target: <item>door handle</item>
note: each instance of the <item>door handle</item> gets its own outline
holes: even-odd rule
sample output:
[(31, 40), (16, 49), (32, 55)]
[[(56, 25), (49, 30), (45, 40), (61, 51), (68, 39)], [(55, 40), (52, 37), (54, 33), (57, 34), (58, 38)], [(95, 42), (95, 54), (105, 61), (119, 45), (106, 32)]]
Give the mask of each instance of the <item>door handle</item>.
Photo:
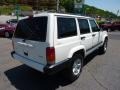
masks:
[(28, 53), (26, 52), (24, 52), (24, 55), (28, 56)]
[(96, 34), (92, 34), (93, 37), (97, 35)]
[(81, 40), (85, 40), (86, 37), (81, 37)]

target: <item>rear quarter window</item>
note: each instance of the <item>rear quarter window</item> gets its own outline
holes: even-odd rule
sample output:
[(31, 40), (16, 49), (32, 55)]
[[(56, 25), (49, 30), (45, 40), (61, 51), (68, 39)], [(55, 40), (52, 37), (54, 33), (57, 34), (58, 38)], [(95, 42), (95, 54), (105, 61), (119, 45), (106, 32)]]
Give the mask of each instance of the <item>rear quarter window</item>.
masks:
[(19, 21), (19, 22), (16, 29), (14, 36), (15, 38), (19, 38), (27, 40), (41, 41), (44, 42), (46, 41), (46, 39), (47, 25), (48, 17), (32, 17), (34, 18), (30, 18)]
[(75, 18), (70, 18), (58, 17), (57, 20), (58, 34), (58, 39), (65, 38), (73, 36), (76, 36), (77, 34), (77, 30)]

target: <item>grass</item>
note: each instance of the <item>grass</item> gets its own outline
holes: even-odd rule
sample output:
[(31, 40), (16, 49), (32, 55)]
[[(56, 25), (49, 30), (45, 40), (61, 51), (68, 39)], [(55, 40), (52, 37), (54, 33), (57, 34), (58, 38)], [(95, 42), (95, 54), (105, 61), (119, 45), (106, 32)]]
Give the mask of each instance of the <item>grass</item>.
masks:
[[(0, 14), (3, 15), (9, 15), (13, 12), (15, 11), (15, 6), (13, 5), (7, 5), (9, 6), (4, 5), (2, 6), (0, 6)], [(32, 7), (24, 5), (23, 5), (21, 6), (20, 7), (20, 11), (28, 11), (32, 10)]]

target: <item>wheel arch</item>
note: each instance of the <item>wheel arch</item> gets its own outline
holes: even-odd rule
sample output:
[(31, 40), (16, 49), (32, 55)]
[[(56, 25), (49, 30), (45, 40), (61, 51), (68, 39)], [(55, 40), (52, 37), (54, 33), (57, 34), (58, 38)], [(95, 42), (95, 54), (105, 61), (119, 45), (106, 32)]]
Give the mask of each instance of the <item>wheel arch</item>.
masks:
[(105, 31), (104, 30), (103, 35), (102, 41), (104, 44), (105, 39), (109, 40), (107, 39), (109, 39), (108, 36), (107, 32)]
[(108, 36), (104, 36), (103, 40), (103, 44), (106, 39), (108, 42)]
[(70, 52), (68, 56), (68, 58), (72, 58), (74, 55), (78, 54), (82, 54), (83, 58), (84, 58), (86, 54), (85, 50), (86, 51), (84, 46), (80, 46), (76, 47), (70, 50)]
[(107, 39), (108, 41), (108, 36), (106, 36), (104, 40)]

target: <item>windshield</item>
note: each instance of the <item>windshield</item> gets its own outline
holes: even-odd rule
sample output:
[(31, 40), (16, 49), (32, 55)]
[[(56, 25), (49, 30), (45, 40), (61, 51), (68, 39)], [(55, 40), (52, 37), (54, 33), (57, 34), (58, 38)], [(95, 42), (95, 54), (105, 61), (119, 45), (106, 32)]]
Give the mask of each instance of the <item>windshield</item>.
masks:
[(32, 17), (34, 18), (30, 18), (19, 21), (19, 22), (16, 29), (14, 36), (14, 37), (23, 39), (28, 40), (42, 41), (43, 43), (46, 39), (47, 25), (47, 19), (49, 18), (45, 17)]
[(9, 22), (13, 23), (17, 23), (19, 21), (15, 20), (12, 20)]

